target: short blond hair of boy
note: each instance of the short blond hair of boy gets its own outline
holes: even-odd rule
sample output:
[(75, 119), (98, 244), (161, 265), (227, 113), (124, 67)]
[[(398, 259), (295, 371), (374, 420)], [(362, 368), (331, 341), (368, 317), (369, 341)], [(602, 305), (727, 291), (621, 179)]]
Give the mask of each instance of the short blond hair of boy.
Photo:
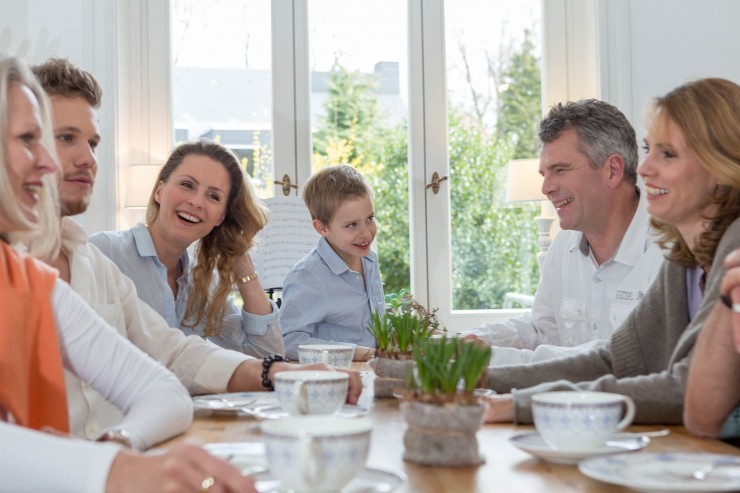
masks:
[(372, 191), (365, 177), (353, 167), (348, 165), (339, 165), (326, 168), (311, 176), (305, 185), (302, 196), (312, 218), (320, 221), (325, 224), (329, 223), (341, 204), (348, 200), (357, 198), (368, 197), (372, 200)]

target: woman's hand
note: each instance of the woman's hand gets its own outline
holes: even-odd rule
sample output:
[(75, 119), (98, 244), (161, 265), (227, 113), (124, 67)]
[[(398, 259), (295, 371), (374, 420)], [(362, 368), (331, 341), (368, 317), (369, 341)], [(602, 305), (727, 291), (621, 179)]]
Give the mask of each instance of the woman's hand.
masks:
[(484, 422), (489, 423), (513, 422), (514, 418), (514, 402), (511, 394), (499, 394), (497, 395), (483, 397), (482, 400), (486, 407), (484, 414)]
[(720, 290), (720, 294), (731, 302), (732, 318), (732, 325), (734, 342), (737, 353), (740, 353), (740, 248), (729, 254), (724, 261), (727, 270), (721, 284)]
[(130, 492), (134, 491), (142, 493), (206, 492), (213, 493), (257, 493), (253, 479), (241, 475), (240, 471), (230, 464), (209, 454), (203, 448), (190, 444), (181, 444), (160, 455), (143, 455), (123, 450), (116, 457), (109, 472), (105, 493)]

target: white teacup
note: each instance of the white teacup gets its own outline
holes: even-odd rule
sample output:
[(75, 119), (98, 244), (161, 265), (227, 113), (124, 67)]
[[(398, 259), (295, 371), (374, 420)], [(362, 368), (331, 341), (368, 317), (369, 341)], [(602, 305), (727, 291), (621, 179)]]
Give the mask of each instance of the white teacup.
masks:
[[(602, 447), (615, 432), (629, 426), (634, 418), (635, 408), (634, 402), (630, 397), (614, 393), (583, 391), (563, 391), (537, 394), (532, 397), (532, 407), (535, 425), (545, 442), (555, 449), (565, 451), (587, 451)], [(626, 411), (622, 418), (623, 410), (626, 406)]]
[(342, 345), (318, 344), (308, 344), (306, 345), (299, 345), (298, 350), (299, 360), (300, 364), (309, 364), (322, 362), (332, 366), (349, 368), (353, 360), (354, 352), (354, 346)]
[(334, 371), (284, 371), (276, 374), (274, 380), (275, 393), (283, 409), (293, 416), (313, 414), (333, 414), (342, 406), (346, 399), (348, 388), (349, 377), (347, 373)]
[(370, 445), (371, 423), (363, 419), (340, 418), (325, 416), (306, 416), (287, 420), (265, 421), (260, 425), (265, 443), (267, 458), (272, 475), (281, 481), (281, 491), (288, 490), (298, 493), (315, 492), (339, 492), (364, 466)]

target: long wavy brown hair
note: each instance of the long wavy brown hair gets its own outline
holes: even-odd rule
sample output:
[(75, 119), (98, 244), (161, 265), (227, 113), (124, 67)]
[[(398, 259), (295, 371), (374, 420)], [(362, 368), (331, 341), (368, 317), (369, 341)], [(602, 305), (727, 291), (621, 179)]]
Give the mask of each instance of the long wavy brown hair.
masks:
[(724, 233), (740, 213), (740, 86), (728, 80), (717, 78), (710, 78), (693, 81), (678, 87), (663, 97), (655, 99), (648, 113), (648, 126), (650, 133), (659, 139), (667, 135), (669, 121), (679, 128), (686, 143), (701, 164), (719, 183), (711, 199), (713, 212), (703, 216), (710, 226), (698, 236), (692, 248), (686, 243), (676, 227), (653, 218), (651, 223), (660, 233), (660, 243), (663, 248), (671, 247), (667, 258), (689, 268), (702, 267), (707, 273), (712, 264), (717, 246)]
[[(208, 140), (181, 144), (171, 154), (161, 170), (151, 193), (146, 213), (146, 222), (151, 225), (156, 221), (160, 207), (154, 197), (159, 181), (167, 182), (175, 169), (190, 155), (202, 155), (222, 164), (229, 174), (230, 186), (224, 220), (199, 241), (195, 250), (195, 264), (191, 271), (190, 294), (182, 323), (188, 327), (195, 327), (206, 322), (205, 336), (219, 335), (223, 324), (229, 295), (237, 279), (235, 264), (253, 245), (255, 236), (267, 223), (267, 210), (259, 201), (237, 158), (231, 151), (219, 144)], [(215, 271), (218, 280), (215, 289), (211, 289)]]

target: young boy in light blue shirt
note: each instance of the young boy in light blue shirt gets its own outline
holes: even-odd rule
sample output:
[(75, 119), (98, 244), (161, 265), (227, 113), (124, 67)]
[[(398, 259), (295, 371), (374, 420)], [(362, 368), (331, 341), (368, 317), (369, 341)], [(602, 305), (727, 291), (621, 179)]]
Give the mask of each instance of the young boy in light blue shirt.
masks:
[(289, 271), (283, 285), (280, 319), (285, 342), (286, 356), (291, 359), (298, 359), (298, 347), (303, 344), (325, 344), (344, 343), (375, 349), (376, 341), (366, 328), (371, 325), (371, 312), (385, 313), (384, 295), (377, 256), (370, 248), (377, 231), (371, 190), (365, 178), (353, 166), (341, 165), (326, 168), (312, 176), (304, 186), (303, 198), (311, 215), (314, 228), (322, 237), (316, 247)]

